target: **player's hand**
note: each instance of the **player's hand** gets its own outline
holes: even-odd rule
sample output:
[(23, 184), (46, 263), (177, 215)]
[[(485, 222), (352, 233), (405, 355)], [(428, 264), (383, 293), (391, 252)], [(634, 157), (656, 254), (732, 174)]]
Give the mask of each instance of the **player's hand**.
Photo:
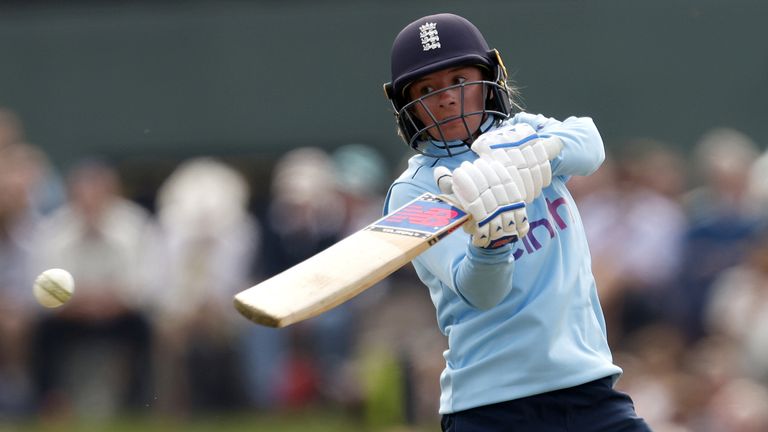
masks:
[(510, 176), (509, 171), (496, 160), (479, 158), (472, 163), (465, 162), (451, 173), (446, 167), (437, 167), (434, 172), (435, 179), (442, 192), (453, 195), (461, 207), (471, 215), (471, 220), (464, 224), (464, 228), (472, 237), (473, 245), (484, 248), (497, 248), (527, 234), (529, 226), (523, 196), (520, 190), (521, 183)]
[(529, 124), (521, 123), (513, 126), (484, 133), (474, 141), (471, 147), (473, 151), (482, 157), (495, 159), (508, 169), (511, 176), (515, 176), (515, 172), (519, 173), (521, 179), (524, 185), (524, 202), (530, 203), (540, 195), (541, 191), (551, 183), (552, 175), (550, 161), (559, 155), (562, 149), (563, 143), (558, 137), (552, 137), (542, 138)]

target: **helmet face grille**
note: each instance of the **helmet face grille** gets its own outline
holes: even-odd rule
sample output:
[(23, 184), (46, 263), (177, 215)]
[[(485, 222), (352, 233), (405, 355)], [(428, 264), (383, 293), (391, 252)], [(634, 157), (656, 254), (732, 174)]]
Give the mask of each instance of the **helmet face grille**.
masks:
[[(468, 122), (472, 118), (479, 118), (478, 124), (487, 120), (490, 115), (497, 121), (503, 120), (509, 116), (509, 109), (504, 109), (503, 103), (494, 103), (508, 97), (506, 88), (494, 82), (488, 81), (471, 81), (443, 88), (418, 98), (404, 105), (396, 114), (401, 136), (411, 148), (420, 153), (432, 157), (449, 157), (469, 151), (469, 147), (478, 133), (478, 129), (472, 130)], [(430, 98), (439, 97), (441, 93), (459, 89), (460, 113), (439, 120), (424, 101)], [(465, 111), (465, 88), (471, 86), (482, 86), (482, 91), (484, 103), (481, 110)], [(447, 139), (444, 126), (460, 119), (466, 133), (462, 137), (454, 139)], [(429, 124), (424, 124), (415, 114), (417, 109), (430, 118)]]

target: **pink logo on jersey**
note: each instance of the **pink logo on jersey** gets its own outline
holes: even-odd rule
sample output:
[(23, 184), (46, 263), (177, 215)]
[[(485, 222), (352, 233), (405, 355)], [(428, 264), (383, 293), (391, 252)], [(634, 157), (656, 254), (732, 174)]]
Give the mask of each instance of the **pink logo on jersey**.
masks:
[(559, 230), (565, 230), (568, 226), (565, 219), (557, 212), (561, 206), (565, 206), (566, 215), (569, 211), (564, 197), (559, 197), (553, 200), (546, 198), (547, 208), (550, 218), (543, 218), (530, 222), (529, 231), (526, 236), (521, 239), (522, 247), (518, 247), (512, 254), (517, 261), (525, 253), (531, 254), (542, 248), (540, 237), (543, 233), (551, 238), (555, 238), (556, 232), (553, 222)]

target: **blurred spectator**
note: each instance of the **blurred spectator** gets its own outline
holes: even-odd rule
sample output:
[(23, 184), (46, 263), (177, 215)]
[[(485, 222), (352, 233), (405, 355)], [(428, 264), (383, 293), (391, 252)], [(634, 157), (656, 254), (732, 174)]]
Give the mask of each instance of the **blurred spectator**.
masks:
[(593, 259), (593, 269), (608, 323), (609, 336), (614, 343), (625, 334), (661, 319), (660, 302), (666, 295), (679, 269), (682, 240), (686, 227), (684, 212), (676, 198), (684, 187), (686, 175), (685, 167), (680, 158), (668, 147), (656, 141), (645, 139), (623, 143), (621, 159), (610, 158), (589, 180), (580, 178), (573, 180)]
[(753, 206), (755, 210), (764, 221), (768, 220), (768, 150), (765, 150), (754, 163), (749, 174), (748, 193), (748, 201)]
[(682, 394), (680, 392), (680, 385), (689, 388), (693, 387), (684, 373), (685, 345), (683, 338), (675, 329), (662, 324), (651, 324), (634, 332), (623, 340), (622, 349), (616, 352), (616, 361), (626, 372), (618, 381), (617, 388), (632, 395), (638, 414), (644, 417), (654, 431), (663, 432), (676, 431), (684, 421), (680, 418), (686, 414), (680, 411)]
[[(277, 163), (272, 174), (271, 199), (265, 216), (262, 269), (263, 275), (269, 277), (306, 259), (335, 243), (343, 237), (345, 228), (345, 204), (337, 189), (336, 174), (333, 162), (327, 153), (317, 148), (305, 147), (288, 152)], [(279, 364), (287, 367), (282, 383), (277, 383), (283, 403), (295, 406), (333, 397), (344, 363), (350, 352), (354, 328), (354, 314), (350, 304), (344, 304), (317, 317), (282, 330), (254, 328), (254, 343), (262, 338), (269, 338), (270, 344), (275, 350), (268, 359), (259, 345), (254, 345), (252, 364), (270, 374), (269, 380), (273, 383), (282, 377), (273, 371), (275, 358), (285, 358)], [(283, 342), (291, 342), (287, 348)]]
[[(23, 414), (31, 408), (32, 396), (27, 359), (29, 328), (34, 319), (37, 309), (31, 294), (31, 285), (39, 269), (35, 261), (36, 253), (41, 247), (34, 243), (40, 221), (31, 203), (32, 192), (39, 167), (35, 163), (41, 160), (39, 151), (31, 146), (17, 143), (0, 146), (0, 416), (10, 416)], [(0, 125), (2, 122), (2, 111), (0, 111)]]
[(617, 386), (633, 394), (638, 411), (654, 429), (663, 432), (766, 431), (768, 419), (768, 343), (768, 241), (768, 237), (755, 237), (765, 222), (766, 172), (768, 160), (757, 159), (757, 146), (742, 133), (729, 129), (715, 129), (706, 134), (696, 146), (697, 188), (686, 192), (687, 166), (679, 155), (649, 140), (637, 140), (627, 143), (618, 160), (610, 158), (593, 177), (571, 179), (588, 233), (595, 274), (607, 317), (609, 337), (620, 347), (615, 358), (625, 371)]
[(680, 283), (667, 304), (671, 306), (670, 315), (685, 333), (689, 341), (694, 341), (705, 334), (704, 313), (710, 298), (710, 286), (722, 271), (743, 261), (751, 238), (761, 226), (760, 215), (750, 201), (747, 189), (750, 170), (758, 154), (756, 144), (743, 133), (732, 129), (720, 128), (708, 131), (695, 147), (696, 162), (701, 185), (687, 194), (685, 200), (690, 226), (686, 236)]
[[(369, 373), (381, 361), (383, 365), (388, 359), (395, 362), (388, 365), (397, 367), (397, 361), (405, 361), (403, 353), (402, 336), (398, 326), (379, 321), (384, 308), (397, 304), (390, 293), (393, 277), (385, 279), (349, 301), (345, 306), (353, 315), (355, 331), (349, 335), (351, 348), (345, 348), (345, 355), (338, 359), (345, 362), (351, 356), (351, 361), (334, 376), (334, 400), (349, 405), (358, 405), (362, 403), (372, 406), (382, 403), (375, 395), (377, 391), (371, 389)], [(388, 186), (388, 171), (386, 163), (380, 154), (372, 147), (362, 144), (347, 144), (335, 149), (331, 155), (333, 161), (338, 192), (344, 201), (345, 217), (339, 236), (344, 237), (354, 233), (382, 217), (385, 190)], [(377, 343), (369, 343), (364, 328), (373, 322), (380, 322), (375, 325), (383, 334), (398, 335), (401, 339), (392, 338), (386, 347), (382, 338), (376, 338)], [(398, 374), (400, 381), (383, 384), (397, 389), (407, 385), (408, 374)], [(390, 395), (400, 399), (402, 394)], [(369, 426), (375, 426), (369, 421)]]
[(705, 408), (705, 415), (698, 431), (709, 432), (718, 432), (722, 431), (733, 432), (762, 432), (768, 430), (768, 389), (752, 381), (740, 379), (730, 382), (714, 394), (710, 402)]
[(659, 305), (663, 304), (670, 291), (674, 289), (681, 267), (681, 259), (688, 222), (681, 201), (688, 179), (688, 171), (683, 159), (669, 144), (650, 139), (635, 139), (627, 142), (622, 160), (625, 181), (619, 183), (625, 187), (623, 193), (625, 200), (622, 205), (629, 208), (626, 213), (626, 230), (633, 233), (625, 245), (623, 253), (629, 263), (624, 263), (623, 276), (626, 292), (622, 310), (624, 331), (630, 331), (664, 319), (665, 312)]
[(120, 195), (120, 181), (116, 172), (108, 164), (90, 161), (77, 166), (68, 176), (69, 202), (47, 220), (40, 239), (46, 243), (42, 251), (42, 268), (59, 267), (69, 270), (75, 278), (76, 293), (66, 306), (43, 316), (36, 328), (33, 351), (35, 374), (43, 413), (52, 415), (69, 412), (90, 418), (107, 418), (120, 410), (142, 406), (148, 398), (149, 356), (151, 333), (143, 308), (152, 277), (148, 271), (156, 269), (152, 262), (155, 233), (153, 222), (146, 211)]
[(708, 305), (706, 315), (708, 327), (711, 333), (730, 338), (740, 358), (740, 363), (734, 366), (744, 371), (747, 377), (758, 380), (768, 387), (768, 230), (754, 240), (744, 262), (722, 272), (714, 281), (712, 287), (711, 300)]
[(752, 139), (740, 131), (728, 128), (717, 128), (709, 131), (701, 138), (694, 149), (695, 162), (700, 186), (691, 191), (687, 198), (689, 209), (694, 223), (715, 219), (724, 216), (752, 216), (749, 212), (754, 210), (747, 200), (747, 189), (751, 167), (759, 155), (758, 148)]
[(745, 377), (741, 365), (739, 352), (730, 339), (716, 336), (709, 336), (702, 339), (689, 350), (686, 359), (686, 372), (691, 374), (692, 379), (688, 381), (689, 386), (680, 388), (680, 392), (687, 396), (678, 400), (678, 405), (684, 415), (679, 420), (689, 426), (691, 431), (698, 432), (754, 432), (767, 430), (768, 421), (768, 394), (765, 387)]
[[(349, 144), (337, 148), (331, 155), (333, 160), (338, 193), (343, 200), (345, 213), (343, 225), (340, 232), (340, 237), (345, 237), (354, 233), (382, 217), (384, 198), (384, 192), (388, 186), (388, 171), (385, 161), (375, 149), (363, 144)], [(386, 296), (390, 280), (386, 279), (350, 301), (350, 307), (356, 309), (356, 315), (367, 314), (366, 308), (378, 302)]]
[(0, 107), (0, 149), (14, 145), (19, 145), (26, 149), (21, 156), (17, 156), (16, 163), (26, 165), (23, 169), (28, 183), (28, 194), (33, 210), (47, 215), (56, 208), (63, 204), (65, 194), (62, 180), (59, 174), (49, 162), (45, 154), (34, 146), (24, 143), (25, 137), (22, 121), (13, 111), (7, 108)]
[(157, 199), (158, 215), (165, 245), (163, 288), (156, 293), (153, 311), (155, 326), (158, 332), (157, 351), (157, 379), (162, 408), (181, 413), (238, 407), (242, 401), (240, 370), (237, 354), (239, 323), (248, 324), (233, 312), (231, 296), (251, 284), (251, 264), (255, 261), (260, 239), (260, 231), (255, 219), (248, 214), (249, 188), (243, 176), (223, 162), (210, 158), (197, 158), (181, 164), (161, 186)]
[(353, 233), (381, 217), (382, 213), (384, 197), (383, 193), (388, 184), (388, 172), (385, 161), (377, 151), (371, 147), (363, 144), (349, 144), (337, 148), (332, 154), (338, 190), (345, 201), (346, 216), (343, 231), (347, 234)]
[(671, 145), (654, 139), (633, 139), (626, 144), (629, 149), (628, 155), (624, 158), (631, 157), (637, 161), (632, 170), (632, 176), (642, 185), (668, 199), (676, 202), (680, 201), (683, 194), (687, 191), (690, 175), (688, 166), (682, 154)]

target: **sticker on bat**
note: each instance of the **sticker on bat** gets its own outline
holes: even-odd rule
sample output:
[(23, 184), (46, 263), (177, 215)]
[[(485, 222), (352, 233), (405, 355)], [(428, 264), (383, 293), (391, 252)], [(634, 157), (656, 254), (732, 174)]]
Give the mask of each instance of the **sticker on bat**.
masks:
[(432, 195), (425, 195), (407, 204), (401, 208), (370, 225), (367, 229), (377, 231), (409, 236), (425, 238), (432, 236), (453, 225), (458, 221), (466, 216), (465, 212)]

